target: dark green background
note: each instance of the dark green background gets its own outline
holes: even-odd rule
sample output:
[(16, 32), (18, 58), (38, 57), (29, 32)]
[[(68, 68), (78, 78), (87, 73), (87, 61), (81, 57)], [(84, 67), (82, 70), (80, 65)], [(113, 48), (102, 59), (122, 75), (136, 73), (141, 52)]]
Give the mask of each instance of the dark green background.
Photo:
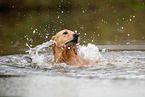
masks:
[[(66, 28), (75, 31), (80, 34), (81, 39), (80, 44), (84, 44), (91, 43), (98, 45), (134, 45), (132, 44), (139, 45), (144, 45), (145, 35), (145, 0), (1, 0), (0, 3), (0, 55), (23, 53), (27, 49), (26, 44), (27, 43), (33, 47), (46, 41), (50, 40), (51, 37), (59, 31)], [(32, 32), (36, 29), (35, 33)]]

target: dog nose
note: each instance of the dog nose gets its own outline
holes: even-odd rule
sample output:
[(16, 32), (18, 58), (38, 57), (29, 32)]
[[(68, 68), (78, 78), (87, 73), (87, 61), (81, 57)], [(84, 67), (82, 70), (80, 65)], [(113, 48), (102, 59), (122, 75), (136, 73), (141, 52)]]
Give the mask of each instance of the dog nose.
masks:
[(72, 35), (75, 37), (77, 37), (80, 36), (76, 33)]

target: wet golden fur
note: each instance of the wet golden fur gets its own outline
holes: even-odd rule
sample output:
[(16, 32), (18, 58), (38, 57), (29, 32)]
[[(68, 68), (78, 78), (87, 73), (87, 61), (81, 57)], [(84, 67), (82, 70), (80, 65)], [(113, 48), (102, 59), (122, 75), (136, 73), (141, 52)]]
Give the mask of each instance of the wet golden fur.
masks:
[[(66, 43), (72, 40), (73, 40), (74, 36), (75, 33), (72, 31), (66, 29), (64, 30), (63, 30), (59, 32), (50, 39), (56, 41), (56, 43), (52, 44), (53, 51), (54, 57), (53, 61), (51, 61), (55, 64), (56, 63), (65, 63), (69, 65), (80, 66), (89, 65), (93, 65), (96, 63), (90, 60), (87, 60), (83, 58), (79, 55), (77, 53), (76, 47), (76, 43), (71, 43), (73, 42), (68, 43)], [(65, 32), (67, 32), (67, 34), (62, 34)]]

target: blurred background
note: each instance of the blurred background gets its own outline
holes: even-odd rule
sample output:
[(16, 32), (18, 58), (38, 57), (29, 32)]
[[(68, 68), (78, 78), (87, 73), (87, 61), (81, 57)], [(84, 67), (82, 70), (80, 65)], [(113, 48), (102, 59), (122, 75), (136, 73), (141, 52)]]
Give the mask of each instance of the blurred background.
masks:
[(32, 48), (44, 42), (49, 41), (51, 37), (59, 31), (63, 29), (69, 29), (76, 32), (80, 34), (81, 39), (79, 44), (84, 44), (91, 43), (97, 45), (145, 45), (145, 0), (0, 0), (0, 55), (15, 54), (20, 54), (25, 52), (28, 48), (26, 45), (27, 42)]

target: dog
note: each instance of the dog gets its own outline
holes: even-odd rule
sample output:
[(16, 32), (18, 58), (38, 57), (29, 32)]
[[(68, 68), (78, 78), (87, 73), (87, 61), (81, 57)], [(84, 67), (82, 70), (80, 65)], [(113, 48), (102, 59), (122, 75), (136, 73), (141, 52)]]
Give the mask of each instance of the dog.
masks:
[(78, 42), (79, 42), (79, 36), (78, 34), (73, 32), (73, 31), (67, 29), (63, 29), (65, 30), (62, 30), (55, 35), (50, 39), (56, 42), (51, 45), (53, 50), (54, 59), (52, 60), (53, 64), (58, 63), (65, 63), (69, 65), (79, 66), (94, 65), (98, 62), (93, 62), (95, 61), (85, 59), (79, 55), (78, 55), (76, 47)]

